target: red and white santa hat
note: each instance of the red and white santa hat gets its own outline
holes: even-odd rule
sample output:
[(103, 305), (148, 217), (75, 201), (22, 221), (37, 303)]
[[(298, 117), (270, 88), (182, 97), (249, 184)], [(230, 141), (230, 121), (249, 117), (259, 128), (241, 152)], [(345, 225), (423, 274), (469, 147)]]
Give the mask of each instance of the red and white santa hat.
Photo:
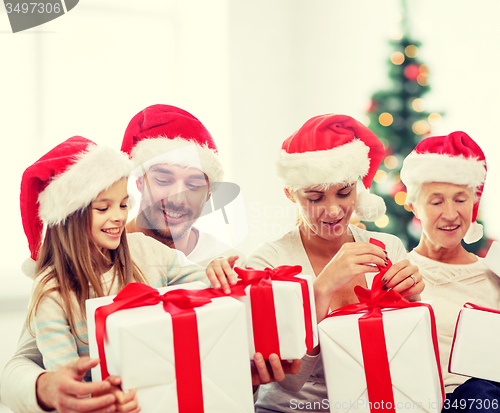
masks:
[[(297, 131), (284, 141), (276, 165), (278, 175), (283, 180), (286, 187), (295, 190), (322, 185), (333, 185), (341, 183), (354, 183), (360, 176), (366, 189), (370, 188), (374, 176), (384, 156), (385, 151), (383, 145), (374, 133), (365, 126), (350, 116), (344, 115), (327, 114), (311, 118)], [(386, 210), (385, 203), (381, 197), (369, 193), (366, 190), (357, 195), (356, 213), (361, 220), (374, 221), (383, 216)]]
[(221, 182), (223, 177), (223, 170), (215, 143), (209, 132), (199, 120), (188, 112), (174, 106), (158, 104), (146, 108), (134, 116), (126, 129), (122, 144), (121, 150), (130, 155), (136, 167), (141, 167), (142, 173), (147, 172), (151, 166), (164, 163), (200, 169), (206, 174), (210, 182)]
[(55, 147), (26, 169), (22, 177), (20, 197), (20, 205), (23, 227), (29, 243), (31, 258), (36, 261), (41, 243), (44, 223), (50, 227), (64, 223), (67, 217), (73, 213), (87, 207), (102, 191), (107, 189), (122, 178), (128, 177), (133, 165), (126, 155), (109, 148), (97, 145), (88, 139), (78, 136), (73, 136)]
[[(406, 185), (409, 195), (416, 192), (412, 189), (424, 183), (433, 182), (441, 182), (467, 186), (473, 188), (475, 195), (475, 201), (473, 209), (472, 224), (464, 238), (465, 243), (472, 243), (478, 241), (483, 235), (482, 225), (476, 223), (480, 199), (483, 191), (487, 170), (486, 160), (483, 152), (476, 142), (464, 132), (457, 131), (445, 136), (429, 137), (420, 142), (410, 154), (405, 158), (401, 172), (401, 180)], [(413, 202), (416, 200), (408, 199), (407, 201)]]

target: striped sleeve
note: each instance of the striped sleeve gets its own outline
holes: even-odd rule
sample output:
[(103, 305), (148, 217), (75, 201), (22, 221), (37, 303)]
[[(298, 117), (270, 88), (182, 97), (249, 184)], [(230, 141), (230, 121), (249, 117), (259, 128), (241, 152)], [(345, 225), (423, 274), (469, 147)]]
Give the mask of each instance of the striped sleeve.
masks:
[(45, 295), (40, 302), (34, 318), (34, 323), (37, 347), (38, 347), (42, 355), (45, 368), (50, 371), (54, 371), (65, 365), (73, 359), (88, 354), (87, 334), (86, 321), (83, 320), (79, 310), (76, 310), (75, 318), (75, 337), (70, 329), (68, 318), (61, 304), (61, 300), (59, 296), (55, 291)]

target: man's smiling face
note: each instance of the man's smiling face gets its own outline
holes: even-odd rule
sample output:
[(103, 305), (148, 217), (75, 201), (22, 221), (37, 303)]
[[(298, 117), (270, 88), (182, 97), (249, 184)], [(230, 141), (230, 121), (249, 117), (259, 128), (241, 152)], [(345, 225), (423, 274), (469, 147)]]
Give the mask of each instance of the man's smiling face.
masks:
[(137, 181), (138, 188), (141, 193), (141, 207), (137, 220), (137, 224), (154, 232), (159, 238), (163, 239), (168, 243), (173, 242), (188, 233), (195, 222), (199, 217), (205, 203), (209, 198), (209, 189), (208, 180), (205, 174), (196, 168), (168, 164), (153, 165), (146, 174)]

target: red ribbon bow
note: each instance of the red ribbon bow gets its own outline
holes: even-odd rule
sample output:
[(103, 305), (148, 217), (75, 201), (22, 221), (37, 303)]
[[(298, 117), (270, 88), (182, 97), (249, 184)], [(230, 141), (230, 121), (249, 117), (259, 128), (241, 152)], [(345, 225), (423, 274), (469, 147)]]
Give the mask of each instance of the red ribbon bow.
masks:
[(280, 266), (273, 269), (267, 268), (263, 270), (256, 270), (252, 268), (234, 268), (235, 272), (239, 275), (241, 279), (236, 286), (238, 288), (245, 288), (250, 284), (251, 306), (255, 351), (261, 353), (265, 359), (268, 359), (270, 354), (275, 353), (280, 355), (280, 349), (273, 292), (272, 289), (272, 281), (279, 281), (296, 282), (300, 283), (303, 301), (304, 315), (306, 331), (306, 351), (309, 352), (313, 347), (314, 343), (311, 308), (311, 304), (307, 280), (295, 276), (302, 272), (302, 267), (298, 265), (296, 266)]
[(107, 340), (106, 329), (106, 320), (108, 316), (115, 312), (126, 309), (155, 305), (163, 302), (163, 309), (170, 314), (172, 318), (176, 378), (179, 412), (189, 412), (194, 411), (203, 412), (203, 396), (202, 391), (201, 368), (197, 323), (194, 308), (202, 306), (211, 302), (211, 298), (224, 295), (211, 289), (197, 290), (178, 289), (169, 291), (162, 295), (155, 289), (146, 285), (138, 283), (130, 283), (115, 297), (112, 304), (100, 307), (95, 311), (96, 337), (103, 381), (109, 375), (104, 348), (104, 340)]
[[(381, 309), (391, 308), (397, 309), (426, 306), (431, 314), (431, 330), (434, 346), (434, 350), (440, 378), (442, 398), (444, 402), (444, 392), (437, 340), (437, 332), (433, 310), (431, 306), (424, 303), (410, 302), (398, 293), (392, 290), (382, 290), (383, 283), (382, 279), (393, 263), (388, 259), (388, 265), (384, 268), (379, 267), (380, 271), (373, 279), (372, 289), (356, 286), (354, 291), (360, 302), (342, 307), (330, 313), (326, 318), (359, 313), (363, 311), (368, 311), (358, 321), (367, 389), (372, 413), (380, 411), (387, 413), (395, 412), (395, 405), (383, 324), (383, 315)], [(385, 249), (385, 246), (380, 240), (370, 239), (370, 243)], [(386, 407), (377, 408), (377, 406), (385, 406)], [(392, 409), (387, 407), (392, 405)]]

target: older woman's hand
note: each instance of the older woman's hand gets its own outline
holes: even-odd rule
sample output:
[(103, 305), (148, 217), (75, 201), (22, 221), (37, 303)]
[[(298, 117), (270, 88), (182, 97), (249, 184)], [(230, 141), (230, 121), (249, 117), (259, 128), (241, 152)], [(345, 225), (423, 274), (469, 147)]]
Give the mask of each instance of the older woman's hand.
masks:
[(384, 284), (384, 289), (392, 289), (411, 301), (418, 300), (420, 293), (424, 290), (425, 284), (422, 275), (420, 274), (417, 266), (412, 264), (406, 259), (393, 264), (386, 273), (382, 281)]

